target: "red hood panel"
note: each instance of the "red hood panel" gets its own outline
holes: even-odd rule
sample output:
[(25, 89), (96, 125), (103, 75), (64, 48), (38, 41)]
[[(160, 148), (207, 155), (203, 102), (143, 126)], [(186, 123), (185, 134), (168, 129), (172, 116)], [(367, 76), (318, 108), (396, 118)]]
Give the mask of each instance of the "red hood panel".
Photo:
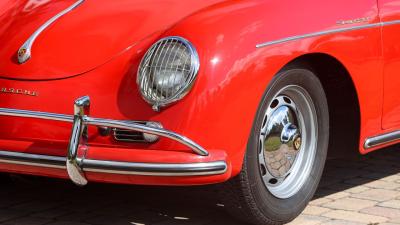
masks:
[(18, 64), (17, 51), (30, 36), (43, 24), (51, 18), (76, 2), (75, 0), (42, 0), (38, 1), (28, 0), (2, 0), (0, 4), (0, 41), (1, 45), (0, 52), (0, 77), (31, 80), (55, 79), (68, 77), (84, 73), (107, 61), (120, 52), (155, 32), (164, 30), (188, 15), (200, 9), (223, 0), (120, 0), (116, 1), (104, 0), (86, 0), (79, 6), (56, 21), (40, 34), (33, 45), (30, 60), (23, 64)]

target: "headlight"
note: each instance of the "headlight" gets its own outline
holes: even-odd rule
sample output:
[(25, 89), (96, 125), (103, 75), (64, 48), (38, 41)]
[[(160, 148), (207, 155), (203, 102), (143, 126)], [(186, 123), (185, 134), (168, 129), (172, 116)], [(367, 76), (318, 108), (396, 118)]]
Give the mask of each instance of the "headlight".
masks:
[(167, 37), (160, 40), (150, 47), (144, 56), (139, 66), (137, 78), (137, 83), (142, 96), (146, 101), (152, 105), (154, 110), (158, 110), (160, 107), (165, 106), (182, 98), (188, 93), (197, 75), (199, 68), (199, 60), (197, 52), (190, 42), (180, 37)]

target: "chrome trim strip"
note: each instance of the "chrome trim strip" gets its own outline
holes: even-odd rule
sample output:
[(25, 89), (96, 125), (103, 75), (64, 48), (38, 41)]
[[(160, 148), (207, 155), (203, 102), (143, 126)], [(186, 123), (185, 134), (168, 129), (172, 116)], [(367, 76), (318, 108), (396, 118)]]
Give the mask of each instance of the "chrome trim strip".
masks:
[(119, 174), (135, 175), (154, 176), (154, 175), (161, 176), (188, 176), (211, 175), (222, 174), (226, 172), (227, 166), (224, 161), (219, 161), (202, 163), (176, 164), (165, 164), (143, 163), (118, 162), (110, 161), (102, 161), (89, 159), (85, 159), (83, 162), (83, 170), (85, 171), (106, 173)]
[[(199, 163), (166, 164), (154, 163), (136, 163), (126, 162), (108, 161), (87, 159), (83, 159), (78, 163), (82, 164), (83, 171), (105, 173), (131, 175), (154, 176), (193, 176), (216, 175), (225, 173), (227, 170), (227, 166), (226, 162), (222, 161)], [(6, 151), (0, 151), (0, 162), (11, 164), (15, 164), (31, 166), (45, 167), (50, 168), (65, 169), (66, 161), (65, 157), (41, 155)]]
[(16, 152), (6, 151), (0, 151), (0, 162), (14, 164), (33, 166), (37, 166), (51, 168), (64, 169), (66, 168), (65, 163), (65, 157), (51, 156), (33, 154)]
[(51, 113), (35, 111), (24, 110), (20, 110), (8, 108), (0, 108), (0, 115), (5, 116), (12, 116), (30, 118), (43, 119), (48, 120), (52, 120), (72, 123), (73, 121), (73, 116), (62, 114)]
[(87, 116), (83, 118), (85, 123), (89, 125), (100, 126), (110, 127), (124, 129), (137, 131), (141, 132), (160, 136), (168, 138), (176, 141), (189, 147), (196, 153), (203, 156), (207, 156), (208, 152), (203, 148), (199, 145), (188, 138), (168, 130), (152, 127), (151, 127), (137, 123), (132, 123), (124, 121), (111, 120), (107, 119), (92, 118)]
[(396, 130), (398, 131), (395, 131), (377, 136), (369, 138), (367, 138), (364, 144), (364, 148), (366, 149), (386, 144), (400, 140), (400, 130)]
[[(108, 119), (94, 118), (86, 116), (83, 116), (83, 122), (88, 125), (92, 125), (96, 126), (118, 128), (137, 131), (141, 132), (160, 136), (168, 138), (176, 141), (188, 147), (195, 153), (202, 156), (206, 156), (209, 154), (208, 151), (190, 139), (186, 137), (176, 133), (169, 130), (159, 128), (151, 127), (131, 121), (110, 120)], [(0, 115), (7, 116), (34, 118), (67, 122), (73, 123), (73, 117), (68, 115), (42, 112), (4, 108), (0, 108)]]
[(296, 40), (314, 37), (326, 35), (331, 34), (344, 32), (356, 30), (367, 29), (382, 26), (386, 26), (400, 24), (400, 20), (395, 20), (393, 21), (383, 22), (368, 24), (350, 27), (345, 28), (341, 28), (323, 31), (306, 34), (302, 35), (298, 35), (285, 38), (277, 40), (266, 42), (259, 44), (256, 45), (256, 48), (260, 48), (272, 45), (288, 42)]
[(400, 20), (395, 20), (391, 21), (381, 22), (381, 26), (386, 26), (400, 24)]
[(24, 63), (30, 59), (31, 57), (31, 49), (37, 37), (47, 28), (53, 23), (61, 17), (68, 13), (77, 7), (85, 1), (83, 0), (78, 0), (72, 5), (66, 9), (62, 11), (47, 21), (34, 32), (26, 41), (20, 48), (18, 51), (18, 61), (20, 64)]

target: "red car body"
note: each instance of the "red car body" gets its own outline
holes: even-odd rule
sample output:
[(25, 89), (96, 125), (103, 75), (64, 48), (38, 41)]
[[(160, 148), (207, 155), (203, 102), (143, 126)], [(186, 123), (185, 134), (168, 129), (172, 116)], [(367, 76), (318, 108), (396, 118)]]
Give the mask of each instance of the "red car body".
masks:
[[(397, 40), (400, 33), (400, 5), (397, 0), (329, 1), (306, 0), (302, 1), (269, 1), (250, 0), (238, 1), (206, 0), (200, 1), (130, 0), (109, 1), (101, 0), (87, 0), (52, 24), (38, 36), (33, 46), (31, 59), (23, 64), (18, 63), (17, 51), (36, 29), (58, 13), (74, 4), (76, 0), (44, 1), (22, 1), (6, 0), (0, 2), (0, 42), (2, 46), (0, 50), (0, 107), (4, 109), (15, 109), (74, 115), (73, 102), (81, 96), (90, 96), (90, 116), (121, 121), (157, 121), (165, 128), (189, 138), (208, 151), (208, 156), (194, 154), (188, 147), (168, 138), (162, 138), (156, 143), (133, 143), (119, 142), (110, 135), (100, 135), (96, 126), (89, 126), (88, 147), (85, 158), (95, 160), (162, 164), (203, 163), (222, 161), (227, 163), (223, 173), (206, 175), (166, 176), (85, 171), (86, 178), (91, 181), (138, 184), (175, 185), (193, 185), (223, 182), (238, 174), (241, 170), (247, 143), (258, 107), (265, 90), (274, 75), (287, 64), (299, 58), (312, 55), (328, 57), (337, 61), (347, 70), (357, 94), (359, 113), (359, 151), (363, 154), (390, 144), (396, 143), (398, 139), (372, 144), (366, 140), (384, 135), (394, 135), (400, 127), (400, 100), (398, 96), (398, 86), (400, 82), (397, 72), (400, 68), (400, 44)], [(193, 88), (185, 98), (157, 112), (143, 100), (136, 84), (136, 75), (138, 66), (147, 49), (159, 39), (168, 36), (180, 36), (190, 41), (197, 49), (201, 66)], [(71, 123), (31, 118), (2, 115), (0, 119), (0, 150), (10, 152), (62, 157), (66, 156), (71, 133)], [(68, 178), (67, 171), (63, 168), (40, 165), (2, 158), (0, 166), (0, 171)]]

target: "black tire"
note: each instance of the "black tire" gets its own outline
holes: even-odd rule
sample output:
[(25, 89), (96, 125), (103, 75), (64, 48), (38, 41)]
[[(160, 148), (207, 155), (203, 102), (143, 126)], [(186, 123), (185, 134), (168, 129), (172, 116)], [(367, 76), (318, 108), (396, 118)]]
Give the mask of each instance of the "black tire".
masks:
[[(257, 225), (278, 224), (283, 224), (289, 222), (298, 216), (304, 209), (313, 196), (318, 186), (323, 170), (326, 159), (329, 139), (329, 117), (327, 100), (321, 83), (315, 74), (310, 69), (296, 68), (294, 69), (287, 69), (280, 72), (273, 78), (264, 95), (259, 107), (248, 142), (247, 150), (244, 158), (242, 170), (240, 174), (224, 184), (221, 190), (222, 200), (227, 210), (234, 216), (243, 221)], [(313, 163), (308, 176), (298, 192), (289, 198), (283, 199), (275, 197), (268, 189), (263, 181), (259, 167), (258, 158), (259, 134), (263, 121), (264, 113), (269, 103), (275, 94), (284, 87), (290, 85), (296, 85), (301, 87), (307, 91), (314, 104), (317, 118), (318, 138), (316, 141), (316, 151)]]

